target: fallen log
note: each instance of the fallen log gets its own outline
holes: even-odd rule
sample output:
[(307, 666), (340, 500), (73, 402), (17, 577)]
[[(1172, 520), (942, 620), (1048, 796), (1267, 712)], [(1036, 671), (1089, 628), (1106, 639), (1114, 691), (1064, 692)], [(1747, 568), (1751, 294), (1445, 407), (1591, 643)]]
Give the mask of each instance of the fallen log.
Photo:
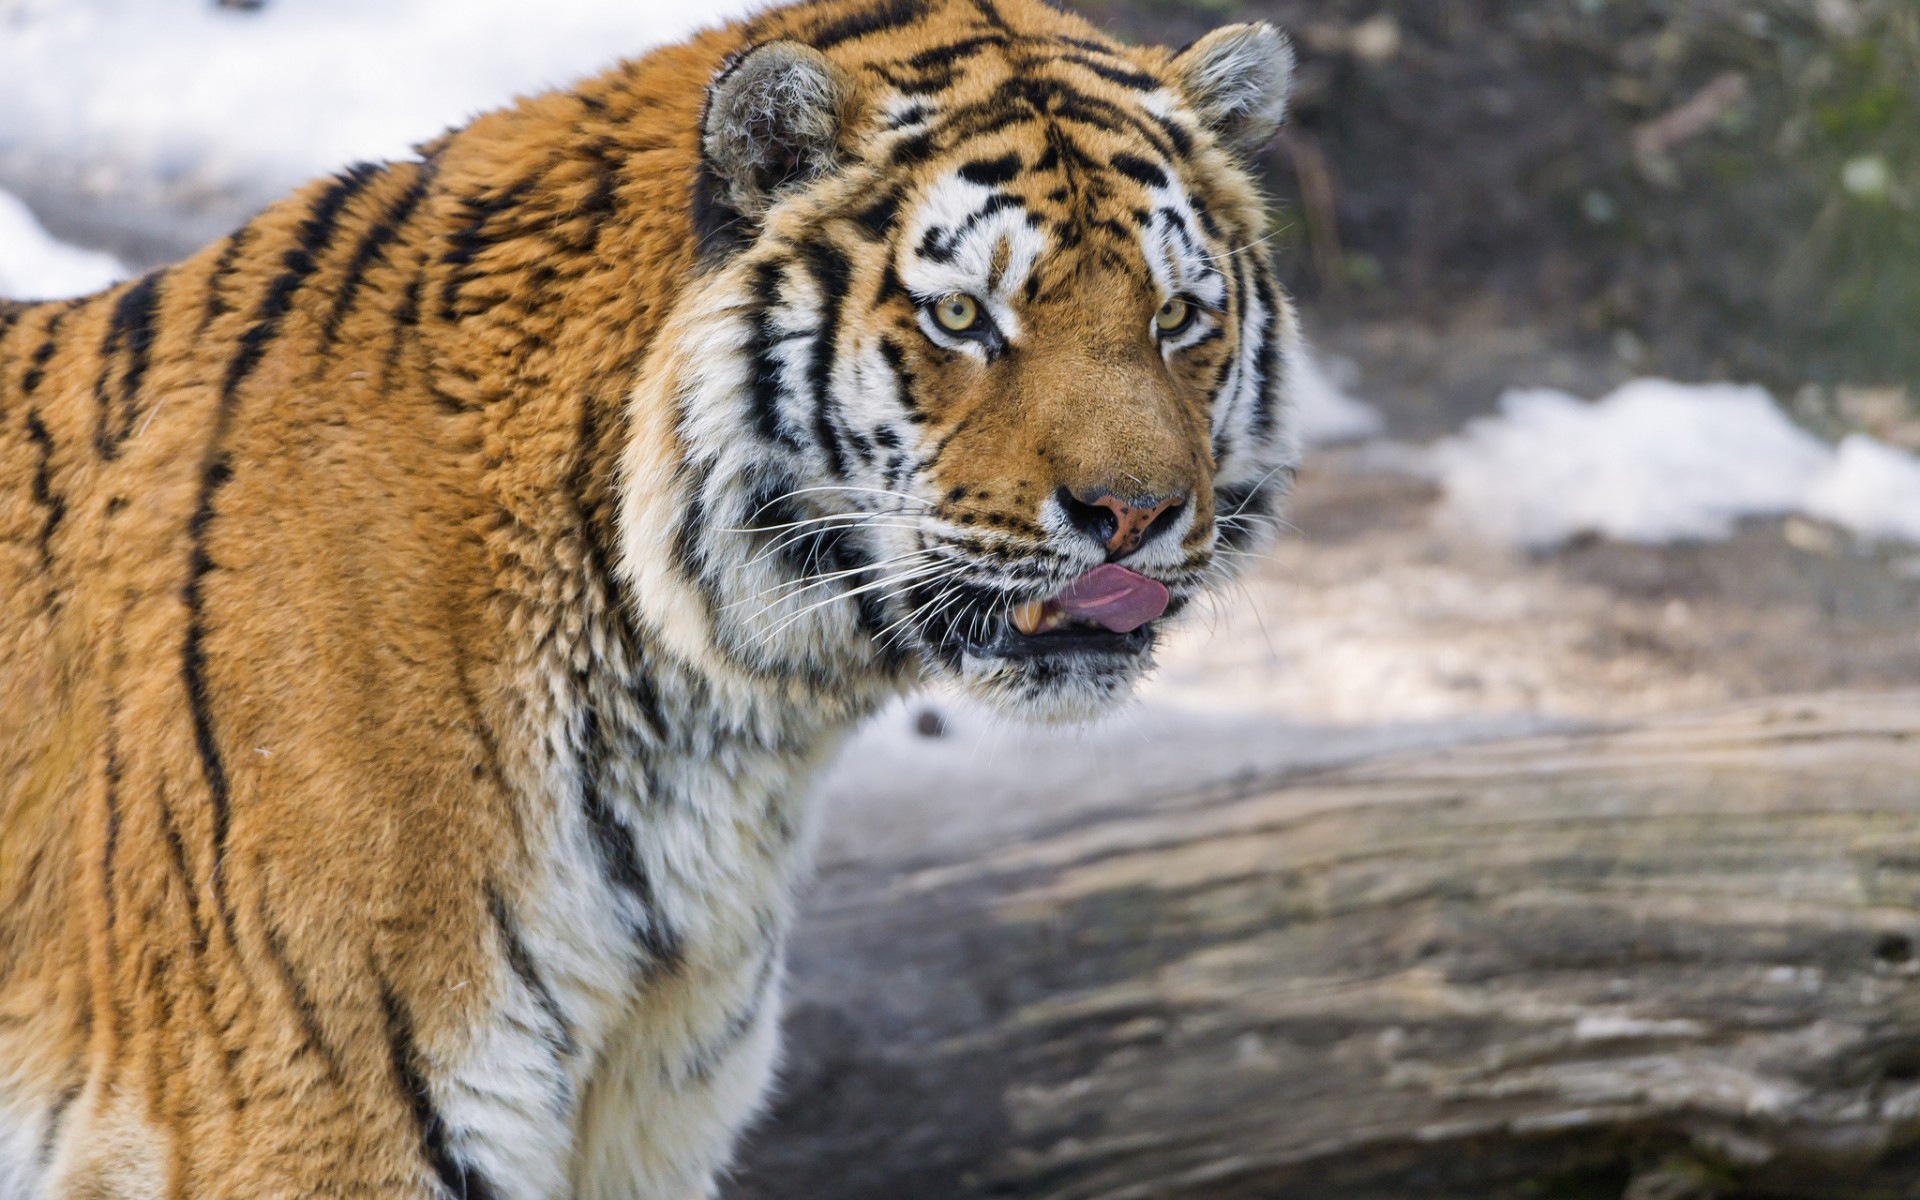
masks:
[(728, 1198), (1205, 1198), (1889, 1198), (1920, 1192), (1920, 693), (1800, 697), (1594, 733), (1537, 737), (1379, 760), (1293, 779), (1248, 782), (1070, 821), (955, 860), (841, 864), (820, 879), (795, 942), (783, 1095), (751, 1141)]

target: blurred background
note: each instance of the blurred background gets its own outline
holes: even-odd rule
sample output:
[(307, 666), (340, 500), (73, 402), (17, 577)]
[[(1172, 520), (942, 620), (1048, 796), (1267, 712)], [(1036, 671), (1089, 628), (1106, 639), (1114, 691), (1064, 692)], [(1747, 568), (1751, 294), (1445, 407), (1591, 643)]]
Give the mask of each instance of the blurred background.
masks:
[[(1311, 449), (1283, 536), (1243, 583), (1174, 638), (1159, 674), (1128, 714), (1084, 731), (1013, 730), (937, 694), (893, 710), (846, 753), (831, 779), (822, 904), (860, 891), (863, 869), (1000, 852), (1032, 835), (1219, 789), (1634, 724), (1674, 713), (1735, 711), (1776, 698), (1876, 695), (1920, 681), (1920, 6), (1909, 0), (1074, 0), (1070, 5), (1123, 40), (1180, 45), (1225, 22), (1264, 17), (1290, 30), (1301, 57), (1291, 121), (1258, 164), (1279, 202), (1271, 244), (1318, 353), (1302, 370), (1300, 428)], [(294, 184), (356, 158), (390, 155), (514, 94), (554, 86), (750, 5), (721, 0), (0, 0), (0, 295), (68, 295), (192, 251)], [(807, 964), (847, 954), (802, 939), (794, 1090), (777, 1128), (868, 1111), (834, 1090), (838, 1075), (873, 1068), (832, 997), (860, 972)], [(897, 1175), (821, 1194), (1314, 1195), (1314, 1190), (1012, 1186), (1006, 1165), (959, 1185), (966, 1153), (926, 1135), (949, 1186), (902, 1193)], [(1645, 1147), (1596, 1166), (1594, 1190), (1552, 1186), (1513, 1195), (1888, 1195), (1911, 1191), (1659, 1190), (1692, 1175), (1638, 1171)], [(1404, 1182), (1377, 1195), (1457, 1194)], [(742, 1194), (782, 1194), (762, 1169)], [(981, 1014), (1002, 1014), (1013, 1000), (972, 997)], [(974, 1138), (1010, 1137), (1005, 1115)]]

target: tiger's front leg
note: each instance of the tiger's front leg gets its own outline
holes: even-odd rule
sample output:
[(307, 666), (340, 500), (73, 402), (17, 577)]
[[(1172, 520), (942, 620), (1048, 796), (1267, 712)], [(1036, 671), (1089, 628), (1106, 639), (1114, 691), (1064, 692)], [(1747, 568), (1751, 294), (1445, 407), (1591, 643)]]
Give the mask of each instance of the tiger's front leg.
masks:
[[(716, 1178), (730, 1161), (740, 1133), (760, 1113), (778, 1059), (779, 1007), (772, 983), (763, 979), (715, 1022), (713, 1011), (675, 1011), (674, 999), (651, 1011), (637, 1012), (626, 1036), (617, 1039), (585, 1093), (573, 1188), (578, 1200), (709, 1200), (717, 1194)], [(697, 1028), (691, 1039), (676, 1032)]]

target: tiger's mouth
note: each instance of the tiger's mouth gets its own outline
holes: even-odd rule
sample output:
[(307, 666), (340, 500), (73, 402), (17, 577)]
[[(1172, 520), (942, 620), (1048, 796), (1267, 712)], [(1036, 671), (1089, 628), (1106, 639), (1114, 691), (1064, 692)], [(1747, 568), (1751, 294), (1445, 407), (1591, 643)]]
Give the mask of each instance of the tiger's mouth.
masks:
[(969, 639), (968, 651), (984, 657), (1029, 658), (1063, 655), (1138, 655), (1152, 644), (1152, 623), (1167, 611), (1171, 598), (1165, 585), (1112, 562), (1089, 570), (1053, 596), (1019, 603), (983, 637)]

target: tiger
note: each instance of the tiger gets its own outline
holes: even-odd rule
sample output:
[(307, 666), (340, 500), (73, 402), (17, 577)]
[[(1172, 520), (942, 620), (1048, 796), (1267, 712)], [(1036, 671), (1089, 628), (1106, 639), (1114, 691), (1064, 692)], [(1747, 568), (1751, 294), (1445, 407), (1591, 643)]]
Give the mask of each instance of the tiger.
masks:
[(1274, 211), (1255, 179), (1258, 152), (1284, 118), (1294, 63), (1286, 35), (1264, 22), (1221, 27), (1181, 50), (1125, 45), (1042, 0), (816, 0), (763, 11), (473, 119), (391, 162), (360, 164), (304, 187), (190, 258), (80, 299), (0, 305), (0, 1198), (711, 1198), (773, 1085), (787, 938), (821, 819), (809, 783), (861, 722), (920, 687), (950, 687), (1017, 721), (1082, 721), (1126, 701), (1179, 616), (1236, 574), (1271, 531), (1299, 460), (1289, 415), (1298, 321), (1266, 255)]

